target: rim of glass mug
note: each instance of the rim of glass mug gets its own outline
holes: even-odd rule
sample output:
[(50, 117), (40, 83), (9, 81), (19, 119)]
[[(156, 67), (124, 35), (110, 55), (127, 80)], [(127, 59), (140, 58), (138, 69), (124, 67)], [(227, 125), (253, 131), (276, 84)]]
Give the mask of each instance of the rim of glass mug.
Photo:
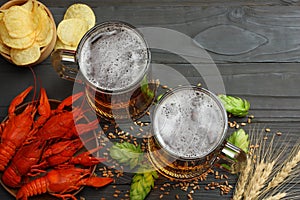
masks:
[[(205, 157), (213, 152), (219, 148), (224, 142), (226, 135), (227, 137), (228, 123), (227, 112), (225, 108), (221, 102), (216, 95), (212, 92), (204, 88), (193, 85), (187, 85), (185, 86), (180, 86), (164, 93), (155, 107), (152, 117), (152, 121), (153, 125), (152, 128), (155, 139), (160, 146), (169, 154), (175, 158), (179, 159), (190, 160), (200, 159)], [(199, 91), (206, 94), (207, 95), (216, 103), (222, 115), (223, 121), (223, 129), (220, 137), (218, 142), (205, 154), (200, 157), (181, 157), (170, 151), (166, 150), (159, 140), (157, 136), (158, 135), (157, 131), (155, 131), (157, 125), (155, 124), (155, 120), (158, 114), (158, 110), (164, 101), (169, 97), (176, 94), (178, 92), (186, 89)]]
[[(137, 86), (137, 84), (141, 82), (150, 69), (151, 57), (151, 53), (148, 44), (145, 39), (143, 35), (137, 28), (130, 24), (122, 21), (112, 20), (113, 21), (108, 21), (97, 24), (84, 34), (79, 43), (76, 50), (72, 50), (58, 49), (53, 52), (51, 56), (53, 65), (57, 73), (63, 78), (69, 80), (76, 81), (76, 77), (78, 73), (84, 78), (83, 84), (86, 84), (96, 90), (100, 90), (102, 92), (106, 94), (110, 94), (117, 93), (119, 94), (126, 93), (132, 89)], [(98, 87), (86, 78), (86, 76), (81, 71), (79, 61), (80, 61), (81, 51), (83, 46), (94, 33), (98, 30), (109, 26), (122, 26), (129, 29), (135, 33), (143, 43), (143, 45), (147, 51), (146, 50), (147, 56), (147, 62), (143, 68), (143, 72), (140, 73), (140, 76), (124, 88), (111, 90), (106, 89)], [(77, 69), (73, 67), (65, 66), (64, 64), (64, 70), (60, 64), (56, 64), (56, 62), (61, 62), (63, 61), (72, 62), (77, 65)], [(62, 58), (61, 60), (56, 58)], [(100, 37), (102, 36), (97, 36)]]

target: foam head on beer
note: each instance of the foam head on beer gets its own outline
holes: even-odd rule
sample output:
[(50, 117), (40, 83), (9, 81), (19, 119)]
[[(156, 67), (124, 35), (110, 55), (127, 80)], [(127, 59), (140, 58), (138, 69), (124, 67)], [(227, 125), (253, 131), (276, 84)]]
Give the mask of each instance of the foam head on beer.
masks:
[(124, 24), (113, 23), (98, 29), (96, 29), (89, 38), (82, 46), (80, 60), (78, 60), (82, 73), (88, 81), (98, 88), (109, 91), (114, 91), (127, 89), (142, 79), (149, 61), (149, 56), (146, 43), (142, 37), (132, 28)]
[(160, 144), (166, 151), (179, 158), (190, 159), (202, 158), (208, 154), (218, 146), (221, 140), (223, 140), (224, 131), (226, 124), (224, 111), (216, 101), (212, 98), (210, 94), (196, 90), (191, 87), (184, 87), (184, 88), (177, 90), (163, 98), (156, 110), (153, 120), (153, 127), (155, 136)]

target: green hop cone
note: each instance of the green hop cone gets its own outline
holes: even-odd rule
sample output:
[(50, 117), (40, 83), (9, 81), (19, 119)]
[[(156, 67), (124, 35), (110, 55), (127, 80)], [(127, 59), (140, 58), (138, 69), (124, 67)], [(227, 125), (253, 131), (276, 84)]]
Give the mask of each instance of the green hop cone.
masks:
[(147, 172), (135, 174), (132, 180), (130, 191), (130, 200), (144, 200), (154, 186), (154, 182), (158, 177), (158, 175), (156, 171), (147, 171)]
[[(243, 129), (239, 129), (231, 134), (227, 141), (243, 150), (246, 153), (250, 152), (249, 151), (249, 145), (250, 143), (249, 136)], [(229, 171), (233, 174), (236, 174), (240, 169), (242, 165), (243, 167), (243, 163), (240, 163), (236, 165), (231, 165), (222, 163), (221, 166)]]
[(247, 115), (250, 108), (250, 104), (247, 100), (237, 97), (230, 96), (221, 94), (222, 95), (218, 95), (219, 98), (223, 104), (227, 112), (230, 113), (235, 116), (242, 117), (246, 116)]
[(249, 149), (249, 143), (250, 145), (249, 136), (243, 129), (239, 129), (231, 134), (227, 141), (243, 150), (246, 153), (248, 153)]
[(126, 142), (123, 143), (115, 143), (110, 149), (110, 155), (113, 159), (117, 160), (120, 164), (123, 164), (129, 166), (131, 170), (132, 169), (135, 168), (143, 159), (143, 152), (139, 144), (137, 147), (133, 144)]

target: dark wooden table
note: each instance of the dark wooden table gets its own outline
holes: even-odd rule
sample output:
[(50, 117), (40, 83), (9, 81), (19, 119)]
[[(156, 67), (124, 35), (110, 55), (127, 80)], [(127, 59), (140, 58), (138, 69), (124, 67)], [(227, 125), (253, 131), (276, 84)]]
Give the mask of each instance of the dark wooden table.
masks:
[[(283, 134), (289, 134), (289, 139), (296, 142), (300, 134), (300, 65), (300, 3), (296, 0), (250, 1), (234, 0), (230, 1), (222, 0), (205, 1), (201, 0), (190, 0), (186, 1), (174, 0), (165, 0), (161, 1), (155, 0), (103, 0), (99, 1), (93, 0), (82, 1), (92, 7), (96, 15), (98, 23), (110, 20), (119, 20), (127, 22), (137, 27), (155, 27), (166, 28), (177, 31), (197, 40), (208, 52), (220, 72), (227, 94), (243, 97), (251, 102), (251, 112), (255, 117), (252, 121), (252, 126), (246, 126), (244, 130), (248, 131), (254, 127), (262, 128), (267, 127), (271, 129), (270, 136), (280, 130)], [(26, 87), (33, 84), (34, 80), (31, 71), (27, 68), (16, 67), (0, 57), (0, 120), (3, 120), (7, 113), (8, 106), (15, 95), (19, 93)], [(59, 78), (54, 71), (49, 58), (33, 68), (38, 78), (47, 91), (49, 98), (61, 100), (72, 94), (74, 83)], [(200, 77), (187, 61), (169, 52), (154, 49), (152, 53), (153, 63), (167, 65), (175, 69), (181, 74), (185, 76), (190, 83), (195, 84), (202, 82), (204, 77), (213, 79), (215, 75), (207, 74)], [(83, 197), (87, 200), (112, 199), (126, 199), (125, 195), (130, 188), (132, 174), (126, 174), (117, 180), (116, 183), (100, 189), (86, 188), (76, 197)], [(176, 184), (162, 177), (155, 182), (156, 186), (146, 199), (175, 199), (175, 195), (179, 195), (181, 199), (187, 199), (188, 192), (183, 191), (179, 187), (166, 189), (171, 193), (167, 195), (160, 188), (166, 183)], [(219, 190), (204, 190), (205, 186), (212, 181), (216, 181), (212, 175), (207, 180), (199, 183), (201, 190), (195, 190), (194, 199), (230, 199), (232, 191), (227, 195), (221, 196)], [(77, 1), (61, 1), (57, 0), (49, 1), (41, 1), (50, 8), (57, 24), (61, 21), (66, 8)], [(0, 186), (0, 199), (8, 200), (14, 199), (4, 188)], [(237, 176), (227, 174), (229, 183), (234, 186)], [(116, 188), (122, 192), (118, 198), (113, 197)], [(293, 189), (299, 195), (300, 185), (296, 184)], [(294, 143), (288, 143), (290, 149)], [(1, 5), (7, 1), (0, 0)], [(243, 118), (239, 122), (248, 121)]]

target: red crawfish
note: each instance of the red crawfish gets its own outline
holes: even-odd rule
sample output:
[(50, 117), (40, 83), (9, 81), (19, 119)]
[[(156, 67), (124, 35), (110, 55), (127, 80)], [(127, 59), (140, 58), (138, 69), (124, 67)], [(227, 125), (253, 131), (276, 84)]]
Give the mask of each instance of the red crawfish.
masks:
[(76, 122), (84, 117), (84, 111), (80, 108), (77, 107), (70, 111), (63, 109), (67, 106), (72, 105), (72, 100), (75, 101), (82, 97), (84, 93), (80, 92), (69, 97), (62, 101), (56, 110), (52, 111), (54, 112), (41, 129), (39, 129), (38, 136), (46, 140), (62, 138), (69, 139), (75, 136), (76, 137), (81, 134), (97, 129), (99, 122), (97, 119), (87, 123), (75, 124)]
[(82, 186), (102, 187), (110, 183), (114, 180), (112, 178), (96, 177), (90, 177), (91, 173), (90, 169), (75, 168), (73, 165), (68, 168), (54, 169), (50, 171), (44, 176), (40, 178), (34, 180), (22, 186), (19, 190), (16, 196), (16, 200), (27, 200), (29, 197), (49, 192), (48, 193), (52, 195), (62, 199), (66, 199), (71, 198), (69, 199), (77, 200), (75, 196), (69, 193), (78, 190)]
[(33, 173), (35, 171), (39, 172), (40, 169), (44, 169), (48, 167), (54, 167), (65, 163), (70, 164), (79, 164), (83, 166), (92, 166), (100, 163), (101, 162), (105, 161), (105, 159), (103, 158), (97, 158), (92, 156), (93, 153), (101, 149), (102, 147), (100, 146), (86, 152), (83, 152), (76, 156), (73, 155), (85, 146), (84, 145), (84, 144), (79, 137), (75, 139), (71, 140), (64, 140), (53, 144), (47, 147), (42, 156), (41, 161), (38, 165), (32, 166)]
[(41, 92), (41, 96), (39, 104), (38, 111), (41, 116), (35, 123), (34, 118), (36, 112), (36, 108), (34, 103), (29, 103), (23, 112), (19, 114), (15, 114), (16, 107), (22, 103), (27, 95), (31, 91), (33, 87), (31, 86), (25, 90), (13, 99), (9, 107), (8, 112), (8, 120), (7, 120), (1, 124), (0, 133), (1, 138), (0, 149), (0, 171), (3, 171), (15, 153), (18, 148), (22, 146), (25, 140), (31, 136), (36, 132), (36, 128), (42, 125), (50, 115), (51, 113), (50, 105), (45, 91), (42, 87)]
[(31, 142), (23, 145), (16, 153), (7, 169), (4, 172), (2, 178), (3, 183), (8, 186), (11, 187), (15, 188), (16, 187), (20, 187), (22, 183), (22, 178), (26, 176), (30, 171), (33, 165), (37, 164), (39, 161), (46, 145), (46, 141), (40, 141), (40, 140), (36, 138), (32, 140), (31, 141)]

